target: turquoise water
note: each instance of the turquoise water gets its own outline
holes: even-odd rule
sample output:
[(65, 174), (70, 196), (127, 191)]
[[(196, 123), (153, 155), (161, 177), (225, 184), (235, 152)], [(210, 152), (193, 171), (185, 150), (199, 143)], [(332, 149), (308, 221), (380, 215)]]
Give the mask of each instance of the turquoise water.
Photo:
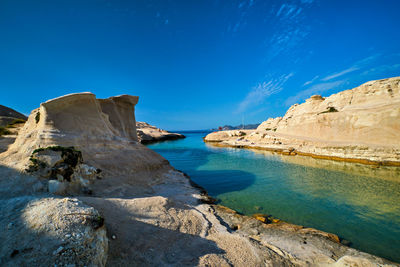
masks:
[(215, 197), (224, 205), (247, 215), (255, 213), (265, 213), (289, 222), (334, 233), (351, 242), (353, 247), (400, 263), (400, 168), (375, 168), (358, 164), (313, 159), (308, 157), (276, 155), (272, 153), (231, 148), (219, 148), (206, 144), (201, 140), (207, 133), (184, 133), (188, 138), (180, 140), (165, 142), (149, 145), (149, 147), (164, 156), (176, 168), (190, 175), (194, 181), (205, 188), (211, 196)]

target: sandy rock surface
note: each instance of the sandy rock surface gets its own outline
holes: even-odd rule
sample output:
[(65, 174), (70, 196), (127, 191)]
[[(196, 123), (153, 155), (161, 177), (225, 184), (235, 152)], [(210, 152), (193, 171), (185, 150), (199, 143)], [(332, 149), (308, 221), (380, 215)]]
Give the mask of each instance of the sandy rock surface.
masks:
[(1, 215), (0, 220), (0, 261), (0, 266), (65, 266), (69, 265), (82, 266), (104, 266), (107, 259), (108, 244), (103, 219), (95, 209), (86, 205), (74, 198), (52, 198), (32, 196), (24, 196), (1, 200), (0, 203)]
[(261, 124), (256, 131), (244, 131), (246, 136), (239, 136), (233, 131), (216, 132), (208, 135), (204, 140), (210, 142), (218, 142), (222, 145), (265, 149), (294, 155), (298, 154), (318, 156), (326, 158), (374, 164), (393, 165), (400, 165), (400, 77), (386, 79), (368, 82), (358, 87), (335, 94), (326, 98), (319, 96), (312, 96), (302, 104), (296, 104), (289, 108), (284, 117), (271, 118)]
[[(187, 266), (302, 266), (336, 264), (345, 264), (354, 261), (381, 266), (391, 263), (380, 258), (348, 248), (338, 242), (339, 238), (335, 235), (278, 221), (266, 224), (256, 219), (240, 215), (226, 208), (208, 204), (210, 199), (203, 190), (194, 185), (186, 175), (172, 168), (164, 158), (137, 141), (133, 115), (137, 97), (125, 96), (99, 100), (92, 94), (85, 93), (65, 96), (42, 104), (39, 109), (33, 111), (15, 141), (6, 152), (0, 154), (0, 227), (7, 230), (0, 231), (1, 265), (54, 266), (60, 262), (77, 266)], [(49, 181), (72, 182), (75, 172), (80, 173), (100, 169), (102, 177), (90, 180), (90, 191), (85, 190), (85, 183), (78, 183), (77, 190), (66, 192), (69, 196), (57, 196), (50, 192)], [(63, 151), (81, 152), (77, 165), (64, 155), (47, 151), (51, 146)], [(61, 163), (72, 164), (73, 173), (69, 176), (62, 172)], [(35, 162), (44, 168), (27, 173), (26, 169)], [(235, 138), (246, 136), (240, 130)], [(43, 171), (50, 167), (50, 177)]]
[(165, 130), (160, 129), (147, 123), (143, 122), (136, 122), (137, 132), (139, 141), (144, 144), (149, 143), (161, 141), (172, 140), (180, 139), (185, 138), (185, 136), (181, 134), (177, 133), (172, 133)]

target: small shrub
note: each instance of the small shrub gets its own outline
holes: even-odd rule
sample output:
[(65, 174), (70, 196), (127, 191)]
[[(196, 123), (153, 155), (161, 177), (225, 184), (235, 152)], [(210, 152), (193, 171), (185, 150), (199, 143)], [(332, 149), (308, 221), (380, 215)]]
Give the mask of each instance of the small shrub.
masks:
[(18, 124), (25, 123), (26, 121), (22, 119), (16, 119), (14, 120), (7, 125), (6, 128), (15, 128), (15, 125)]
[[(66, 181), (71, 181), (71, 177), (77, 164), (83, 162), (82, 155), (81, 151), (76, 150), (74, 147), (52, 146), (42, 148), (38, 148), (33, 151), (29, 160), (31, 161), (31, 165), (27, 168), (26, 172), (32, 172), (40, 170), (38, 169), (43, 169), (47, 167), (53, 167), (51, 171), (50, 177), (56, 178), (57, 173), (57, 169), (63, 165), (64, 165), (63, 170), (63, 176)], [(60, 153), (61, 151), (62, 163), (54, 166), (49, 166), (45, 163), (36, 158), (34, 155), (42, 151), (46, 151), (47, 150), (55, 151)]]
[(11, 134), (11, 132), (7, 129), (4, 127), (0, 127), (0, 136), (5, 135)]
[(58, 151), (62, 152), (61, 156), (64, 160), (64, 162), (74, 167), (79, 163), (82, 162), (82, 155), (81, 151), (77, 150), (72, 146), (71, 147), (55, 146), (48, 146), (50, 147), (42, 148), (38, 148), (33, 151), (32, 154), (33, 155), (39, 152), (47, 150), (50, 150), (58, 152)]
[(24, 123), (27, 121), (23, 119), (17, 119), (13, 120), (10, 124), (9, 122), (9, 125), (12, 125)]

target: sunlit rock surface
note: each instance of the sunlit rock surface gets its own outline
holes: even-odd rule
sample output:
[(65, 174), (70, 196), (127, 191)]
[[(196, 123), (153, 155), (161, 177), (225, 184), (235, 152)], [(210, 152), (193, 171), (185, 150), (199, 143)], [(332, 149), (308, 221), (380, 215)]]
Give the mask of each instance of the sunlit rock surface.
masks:
[(172, 133), (165, 130), (160, 129), (145, 122), (136, 122), (137, 132), (139, 141), (144, 144), (149, 143), (161, 141), (172, 140), (180, 139), (185, 138), (185, 136), (181, 134), (177, 133)]
[(351, 160), (364, 163), (377, 163), (391, 165), (400, 165), (400, 77), (386, 79), (368, 82), (358, 87), (335, 94), (325, 98), (317, 95), (309, 97), (305, 103), (292, 105), (283, 117), (271, 118), (261, 124), (256, 131), (245, 131), (246, 135), (240, 138), (232, 131), (210, 133), (204, 141), (219, 142), (223, 145), (254, 147), (288, 153), (293, 155), (300, 154), (319, 156), (334, 159)]

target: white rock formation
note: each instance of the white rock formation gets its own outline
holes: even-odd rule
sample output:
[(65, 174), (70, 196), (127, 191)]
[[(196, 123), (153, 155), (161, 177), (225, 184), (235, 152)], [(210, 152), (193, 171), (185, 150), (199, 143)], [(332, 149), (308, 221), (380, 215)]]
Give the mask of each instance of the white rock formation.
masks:
[(181, 134), (177, 133), (172, 133), (158, 128), (145, 122), (136, 122), (137, 132), (139, 141), (144, 144), (149, 143), (161, 141), (172, 140), (180, 139), (185, 138), (185, 136)]
[(386, 79), (368, 82), (358, 87), (335, 94), (325, 98), (317, 95), (309, 97), (305, 103), (292, 105), (283, 118), (271, 118), (261, 124), (256, 131), (250, 131), (242, 141), (229, 137), (229, 133), (217, 132), (207, 136), (204, 141), (212, 141), (231, 146), (245, 146), (286, 152), (286, 153), (310, 155), (341, 160), (351, 160), (366, 163), (375, 163), (393, 165), (400, 165), (400, 77)]

